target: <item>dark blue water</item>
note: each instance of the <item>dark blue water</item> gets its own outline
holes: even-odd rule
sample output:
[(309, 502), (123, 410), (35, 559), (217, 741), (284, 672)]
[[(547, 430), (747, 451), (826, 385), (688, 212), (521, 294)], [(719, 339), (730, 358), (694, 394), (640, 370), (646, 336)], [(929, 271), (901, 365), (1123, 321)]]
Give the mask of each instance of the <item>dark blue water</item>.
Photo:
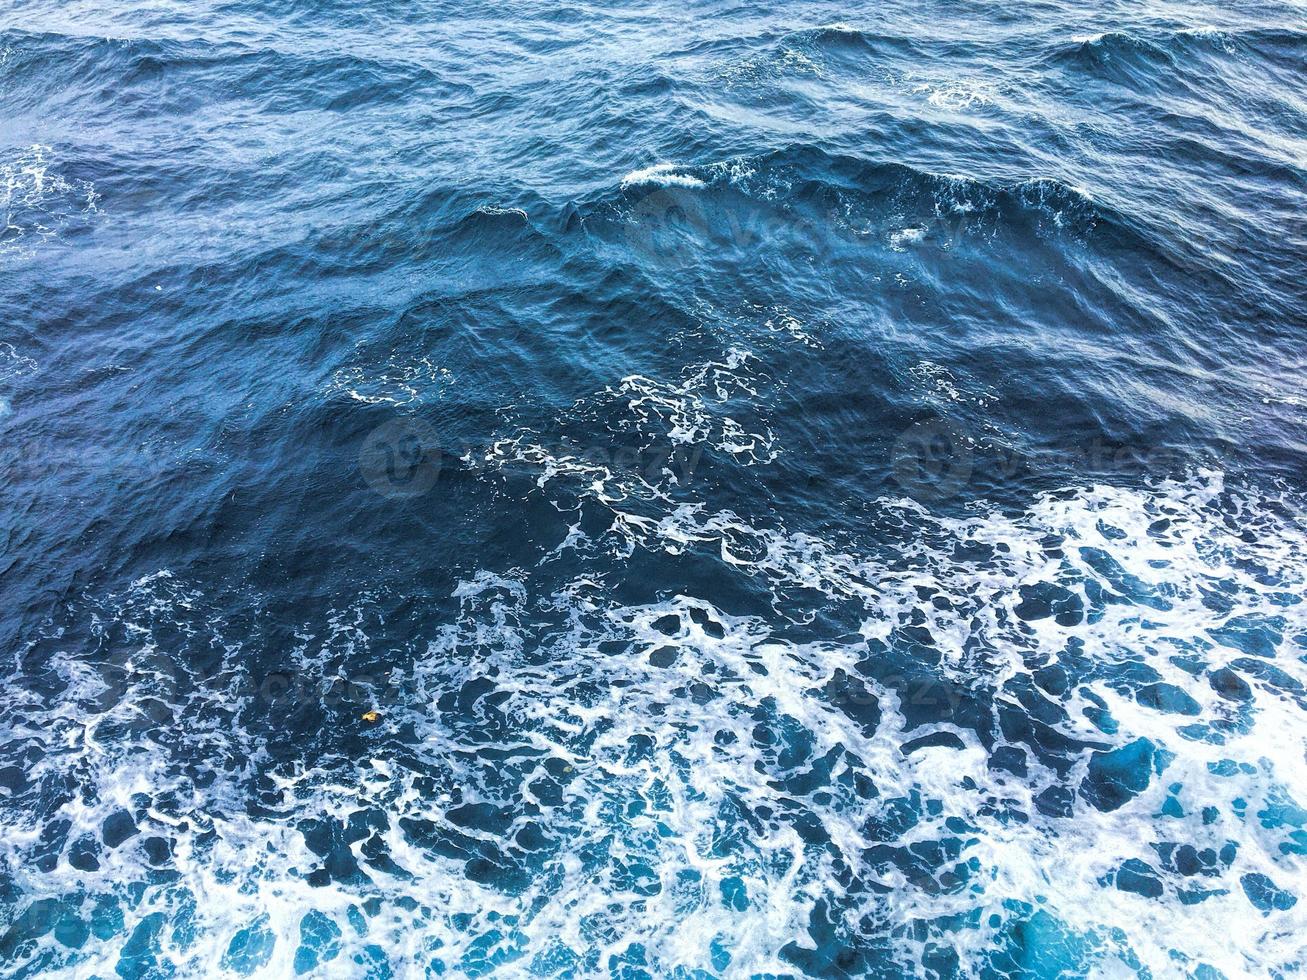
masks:
[(7, 0), (0, 21), (0, 975), (354, 977), (1282, 977), (1307, 967), (1307, 354), (1307, 16), (1300, 3), (836, 2), (573, 3)]

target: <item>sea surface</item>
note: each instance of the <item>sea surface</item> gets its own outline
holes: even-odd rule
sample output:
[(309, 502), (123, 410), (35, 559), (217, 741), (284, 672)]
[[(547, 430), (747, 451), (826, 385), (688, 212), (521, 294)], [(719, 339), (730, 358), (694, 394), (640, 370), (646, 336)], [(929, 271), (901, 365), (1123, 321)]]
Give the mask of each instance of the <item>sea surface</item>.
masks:
[(1190, 978), (1295, 977), (1307, 970), (1307, 10), (1301, 2), (844, 1), (0, 0), (0, 977), (39, 977)]

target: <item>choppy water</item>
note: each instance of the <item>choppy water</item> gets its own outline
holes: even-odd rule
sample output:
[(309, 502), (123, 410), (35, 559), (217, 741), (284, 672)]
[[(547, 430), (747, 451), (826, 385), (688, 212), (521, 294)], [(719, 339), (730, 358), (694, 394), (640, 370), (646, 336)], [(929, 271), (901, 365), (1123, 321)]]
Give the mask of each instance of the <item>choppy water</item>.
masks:
[(640, 3), (122, 2), (8, 0), (0, 18), (0, 967), (3, 976), (1120, 977), (1290, 976), (1307, 966), (1307, 358), (1307, 8), (1295, 3)]

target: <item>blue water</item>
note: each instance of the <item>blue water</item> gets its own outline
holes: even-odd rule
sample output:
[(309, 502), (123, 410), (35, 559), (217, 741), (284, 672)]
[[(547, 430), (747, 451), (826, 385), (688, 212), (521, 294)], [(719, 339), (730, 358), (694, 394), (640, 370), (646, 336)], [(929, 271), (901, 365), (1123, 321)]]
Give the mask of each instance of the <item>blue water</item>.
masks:
[(537, 3), (7, 0), (0, 12), (0, 976), (144, 977), (1290, 977), (1307, 968), (1307, 19), (1302, 3), (841, 2)]

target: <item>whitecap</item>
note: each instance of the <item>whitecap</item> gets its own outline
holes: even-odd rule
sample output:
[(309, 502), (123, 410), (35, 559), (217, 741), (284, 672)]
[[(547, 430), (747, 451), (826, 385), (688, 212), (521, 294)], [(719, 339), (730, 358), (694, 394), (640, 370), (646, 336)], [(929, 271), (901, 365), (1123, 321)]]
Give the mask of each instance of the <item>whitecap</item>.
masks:
[(928, 103), (935, 107), (954, 111), (961, 111), (981, 106), (988, 106), (994, 103), (996, 96), (994, 87), (990, 84), (977, 81), (954, 81), (941, 83), (921, 83), (912, 88), (914, 93), (926, 96)]
[(527, 212), (519, 208), (508, 208), (492, 205), (481, 205), (476, 208), (476, 212), (491, 216), (510, 215), (515, 215), (520, 217), (524, 220), (530, 220)]
[(671, 163), (661, 163), (641, 170), (633, 171), (622, 178), (621, 188), (642, 185), (653, 185), (667, 187), (701, 188), (706, 186), (705, 181), (691, 174), (682, 172), (685, 168), (680, 165)]
[(891, 248), (895, 251), (904, 252), (910, 247), (921, 243), (924, 239), (926, 231), (925, 226), (910, 226), (891, 233), (889, 240)]

